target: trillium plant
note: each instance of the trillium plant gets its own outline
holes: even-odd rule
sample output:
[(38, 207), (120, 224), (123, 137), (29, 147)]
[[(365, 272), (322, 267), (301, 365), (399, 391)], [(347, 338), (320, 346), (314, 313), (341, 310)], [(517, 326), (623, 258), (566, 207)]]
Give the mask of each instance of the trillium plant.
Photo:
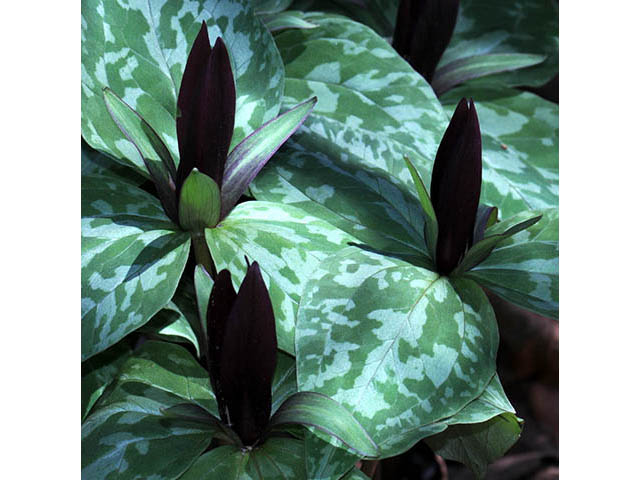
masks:
[[(297, 452), (302, 446), (303, 432), (288, 431), (295, 426), (317, 429), (329, 438), (364, 457), (377, 457), (377, 446), (350, 413), (330, 398), (318, 393), (298, 392), (289, 396), (275, 399), (272, 393), (273, 381), (278, 361), (274, 315), (270, 299), (257, 263), (247, 265), (247, 274), (236, 294), (228, 270), (222, 270), (218, 275), (207, 302), (206, 315), (202, 325), (206, 332), (206, 341), (203, 346), (211, 387), (216, 399), (220, 419), (193, 403), (185, 403), (171, 407), (162, 413), (169, 418), (186, 421), (192, 420), (201, 423), (204, 430), (215, 430), (208, 453), (200, 457), (188, 471), (184, 478), (202, 478), (212, 474), (219, 466), (222, 457), (237, 456), (244, 465), (234, 465), (235, 475), (247, 471), (259, 476), (263, 470), (273, 468), (270, 462), (281, 463), (292, 468), (296, 475), (304, 476), (304, 465), (300, 458), (288, 458), (283, 452)], [(274, 403), (280, 408), (271, 416)], [(276, 444), (277, 449), (267, 454)]]
[(479, 478), (517, 442), (525, 426), (504, 391), (496, 361), (501, 337), (492, 301), (558, 321), (558, 105), (532, 93), (557, 75), (557, 1), (542, 8), (537, 0), (500, 3), (479, 0), (440, 1), (206, 0), (161, 2), (89, 0), (82, 3), (82, 250), (81, 255), (82, 479), (271, 479), (348, 480), (397, 477), (390, 473), (391, 459), (422, 447), (447, 461), (462, 462)]
[(203, 243), (204, 229), (214, 227), (227, 216), (260, 170), (277, 150), (302, 123), (317, 101), (315, 97), (298, 105), (265, 124), (242, 141), (229, 153), (233, 133), (236, 103), (236, 90), (229, 55), (223, 40), (219, 37), (211, 48), (207, 26), (204, 21), (188, 57), (178, 97), (178, 115), (176, 126), (180, 159), (177, 169), (167, 147), (146, 120), (107, 87), (103, 88), (105, 101), (109, 113), (124, 135), (137, 149), (145, 164), (167, 217), (184, 230), (192, 233), (192, 240), (197, 253), (210, 272), (215, 268)]

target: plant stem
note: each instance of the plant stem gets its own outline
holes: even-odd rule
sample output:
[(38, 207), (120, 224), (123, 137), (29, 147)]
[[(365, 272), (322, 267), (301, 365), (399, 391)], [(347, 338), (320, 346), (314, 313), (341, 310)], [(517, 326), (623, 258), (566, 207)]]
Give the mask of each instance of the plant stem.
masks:
[(204, 230), (199, 232), (193, 232), (191, 237), (195, 260), (197, 264), (201, 264), (214, 280), (217, 274), (215, 266), (204, 235)]

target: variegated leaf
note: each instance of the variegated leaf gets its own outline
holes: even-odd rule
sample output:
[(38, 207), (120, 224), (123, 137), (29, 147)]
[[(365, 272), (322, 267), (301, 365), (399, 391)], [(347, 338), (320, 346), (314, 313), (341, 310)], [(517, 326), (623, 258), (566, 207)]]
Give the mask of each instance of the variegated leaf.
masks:
[(309, 137), (299, 137), (297, 142), (285, 147), (275, 162), (275, 166), (267, 166), (254, 182), (252, 189), (255, 197), (298, 207), (350, 234), (360, 243), (386, 255), (397, 256), (427, 267), (431, 266), (423, 235), (425, 219), (418, 199), (411, 196), (406, 186), (381, 169), (373, 169), (358, 165), (359, 160), (346, 152), (340, 153), (345, 162), (337, 161), (335, 156), (325, 153), (333, 148), (329, 142)]
[(189, 250), (189, 235), (179, 230), (168, 220), (156, 198), (131, 184), (113, 177), (85, 176), (82, 180), (82, 251), (81, 272), (82, 289), (82, 359), (84, 360), (114, 344), (130, 332), (143, 325), (169, 301), (174, 293), (187, 259)]
[(497, 374), (496, 373), (480, 396), (468, 404), (461, 410), (451, 417), (443, 421), (449, 426), (459, 424), (471, 424), (484, 422), (499, 415), (507, 413), (515, 414), (515, 410), (507, 398)]
[(286, 399), (297, 392), (297, 383), (296, 376), (295, 359), (289, 355), (279, 351), (277, 357), (277, 362), (272, 385), (272, 413), (276, 412)]
[(142, 185), (147, 179), (132, 169), (122, 165), (106, 155), (92, 148), (82, 139), (81, 154), (81, 172), (82, 176), (92, 176), (96, 175), (105, 176), (114, 176), (122, 180), (128, 181), (135, 185)]
[(343, 449), (334, 446), (309, 431), (305, 433), (304, 445), (305, 443), (305, 456), (307, 480), (337, 480), (343, 477), (343, 475), (351, 469), (359, 458), (353, 453)]
[[(188, 351), (182, 347), (165, 342), (148, 341), (129, 359), (122, 365), (118, 378), (119, 383), (134, 382), (147, 384), (171, 393), (181, 398), (183, 402), (192, 403), (208, 411), (211, 415), (218, 416), (217, 406), (211, 386), (208, 373), (204, 369)], [(279, 352), (277, 365), (272, 386), (272, 412), (276, 411), (285, 399), (296, 392), (295, 361), (286, 354)]]
[(107, 402), (82, 424), (82, 478), (88, 480), (155, 478), (159, 480), (171, 480), (179, 477), (210, 443), (213, 427), (201, 422), (169, 417), (165, 414), (165, 410), (180, 404), (183, 399), (169, 392), (144, 383), (128, 382), (117, 387), (108, 398)]
[(490, 53), (492, 54), (475, 55), (464, 57), (453, 61), (439, 68), (435, 74), (431, 83), (432, 87), (438, 96), (449, 90), (455, 86), (470, 80), (487, 76), (498, 73), (510, 71), (528, 67), (542, 63), (546, 58), (545, 56), (519, 53)]
[(309, 12), (317, 11), (321, 11), (325, 13), (336, 14), (348, 17), (373, 29), (382, 37), (388, 37), (390, 42), (396, 20), (399, 0), (363, 0), (359, 2), (355, 1), (315, 0), (295, 0), (291, 8), (302, 10)]
[(93, 357), (82, 363), (81, 398), (82, 420), (84, 420), (105, 390), (116, 378), (123, 362), (128, 358), (132, 351), (131, 347), (126, 340), (118, 343), (101, 353)]
[(337, 447), (347, 449), (363, 457), (374, 458), (379, 454), (377, 446), (368, 434), (347, 409), (328, 396), (315, 392), (301, 391), (288, 398), (278, 410), (272, 416), (269, 423), (271, 428), (279, 428), (291, 425), (302, 425), (309, 429), (315, 434)]
[[(376, 250), (408, 257), (424, 256), (424, 221), (411, 176), (402, 156), (407, 155), (425, 181), (430, 178), (433, 159), (448, 119), (427, 83), (401, 59), (386, 42), (365, 27), (345, 19), (308, 13), (306, 18), (318, 24), (318, 28), (311, 31), (284, 32), (277, 39), (286, 66), (285, 104), (293, 103), (317, 94), (318, 104), (301, 129), (270, 162), (253, 183), (252, 192), (258, 199), (293, 204), (341, 228)], [(555, 205), (557, 201), (557, 170), (553, 170), (552, 151), (545, 157), (504, 153), (496, 139), (485, 141), (483, 203), (500, 206), (507, 214), (516, 213), (532, 204), (539, 206)], [(541, 124), (537, 117), (542, 114), (545, 122), (553, 122), (553, 110), (536, 110), (535, 105), (526, 105), (523, 112), (512, 116), (520, 123), (492, 126), (490, 121), (498, 118), (480, 119), (481, 129), (502, 128), (504, 133), (520, 129), (524, 122), (531, 121), (530, 135), (536, 135)], [(547, 128), (545, 135), (554, 133)]]
[(249, 480), (260, 479), (266, 480), (305, 479), (304, 460), (304, 445), (302, 441), (295, 438), (281, 438), (275, 437), (267, 439), (261, 446), (243, 451), (236, 447), (226, 446), (216, 448), (199, 458), (184, 475), (181, 480)]
[(504, 413), (481, 423), (453, 425), (443, 432), (428, 438), (427, 442), (432, 450), (437, 454), (449, 460), (457, 461), (465, 464), (472, 470), (477, 478), (484, 478), (489, 464), (504, 455), (509, 448), (519, 439), (522, 428), (519, 419), (512, 413)]
[(121, 369), (118, 379), (119, 384), (130, 383), (141, 383), (170, 393), (181, 399), (182, 403), (192, 403), (208, 411), (211, 415), (218, 416), (217, 405), (210, 384), (209, 376), (207, 372), (186, 349), (179, 345), (158, 341), (147, 341), (136, 353), (125, 362)]
[(130, 0), (126, 2), (115, 0), (89, 0), (82, 3), (82, 130), (84, 139), (93, 147), (108, 152), (116, 158), (128, 164), (132, 163), (144, 173), (142, 160), (109, 117), (102, 98), (102, 88), (108, 86), (150, 123), (177, 160), (178, 154), (176, 131), (177, 96), (188, 53), (203, 20), (207, 22), (211, 39), (221, 36), (229, 47), (237, 94), (235, 125), (232, 146), (279, 112), (283, 78), (282, 64), (270, 33), (253, 13), (250, 0), (198, 0), (189, 2), (184, 0)]
[(287, 9), (292, 4), (293, 0), (252, 0), (253, 7), (256, 12), (260, 15), (278, 13), (283, 11)]
[(316, 25), (303, 19), (305, 14), (299, 11), (284, 11), (263, 16), (266, 27), (272, 32), (277, 32), (282, 30), (294, 28), (303, 29), (315, 28)]
[(545, 55), (547, 59), (539, 65), (525, 69), (493, 76), (492, 81), (514, 86), (519, 85), (532, 85), (539, 86), (545, 83), (558, 73), (558, 3), (553, 1), (545, 2), (538, 0), (515, 0), (507, 2), (497, 2), (493, 0), (461, 0), (459, 14), (455, 30), (449, 45), (437, 67), (442, 67), (455, 60), (472, 55), (492, 53), (521, 53)]
[(535, 225), (499, 243), (488, 258), (465, 274), (504, 299), (522, 307), (552, 318), (558, 318), (559, 298), (559, 254), (558, 231), (558, 209), (548, 209), (547, 210), (523, 212), (496, 224), (486, 231), (487, 235), (504, 232), (510, 226), (541, 213), (544, 217)]
[(434, 158), (438, 143), (448, 123), (448, 119), (429, 85), (380, 37), (367, 27), (342, 17), (307, 12), (304, 18), (318, 25), (316, 29), (287, 31), (277, 36), (276, 42), (284, 63), (286, 75), (284, 105), (295, 104), (314, 95), (318, 97), (318, 103), (296, 137), (309, 135), (329, 140), (336, 148), (330, 152), (339, 160), (342, 149), (357, 156), (362, 164), (381, 168), (410, 185), (412, 181), (402, 158), (405, 153), (420, 169), (420, 164)]
[(184, 312), (174, 301), (170, 301), (167, 305), (154, 316), (149, 322), (138, 330), (151, 338), (156, 338), (173, 342), (188, 343), (193, 346), (198, 356), (200, 356), (199, 345), (196, 333), (192, 327), (192, 323), (187, 316), (193, 319), (193, 312)]
[(559, 142), (558, 105), (547, 101), (533, 94), (512, 89), (499, 89), (486, 82), (484, 87), (454, 89), (442, 99), (446, 110), (452, 113), (459, 98), (465, 96), (474, 98), (482, 135), (483, 163), (483, 187), (481, 202), (499, 208), (501, 217), (508, 217), (524, 210), (557, 207), (559, 199)]
[(278, 347), (292, 355), (294, 351), (294, 328), (299, 299), (306, 280), (327, 257), (345, 246), (354, 239), (335, 227), (292, 206), (253, 201), (241, 203), (215, 228), (205, 230), (206, 239), (218, 270), (229, 269), (236, 289), (238, 288), (246, 272), (245, 255), (252, 261), (258, 262), (273, 305), (276, 322)]
[(399, 260), (374, 254), (354, 247), (348, 247), (322, 263), (308, 282), (301, 299), (296, 330), (296, 346), (299, 389), (324, 393), (346, 406), (378, 444), (384, 459), (406, 450), (422, 437), (442, 431), (441, 421), (452, 416), (482, 393), (494, 374), (498, 335), (493, 311), (484, 293), (474, 282), (462, 279), (452, 280)]

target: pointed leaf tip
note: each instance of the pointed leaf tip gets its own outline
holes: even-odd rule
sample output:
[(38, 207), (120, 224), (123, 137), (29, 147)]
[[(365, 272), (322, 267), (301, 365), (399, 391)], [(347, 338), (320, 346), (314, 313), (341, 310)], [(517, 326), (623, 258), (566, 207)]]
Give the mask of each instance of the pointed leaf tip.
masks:
[(440, 143), (434, 164), (431, 183), (431, 198), (438, 223), (438, 238), (436, 248), (436, 261), (438, 272), (444, 275), (449, 274), (460, 261), (473, 239), (474, 226), (479, 202), (482, 179), (481, 139), (478, 119), (473, 100), (462, 98), (459, 103)]

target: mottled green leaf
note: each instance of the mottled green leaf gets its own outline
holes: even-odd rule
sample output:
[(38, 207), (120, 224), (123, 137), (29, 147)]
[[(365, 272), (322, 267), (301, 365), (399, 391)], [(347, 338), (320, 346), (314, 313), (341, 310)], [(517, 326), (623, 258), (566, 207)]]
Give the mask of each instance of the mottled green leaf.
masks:
[(306, 431), (304, 440), (305, 446), (305, 456), (307, 480), (336, 480), (343, 477), (343, 475), (351, 469), (360, 457), (342, 448), (337, 448), (330, 443), (325, 441), (310, 431)]
[(316, 28), (316, 25), (303, 19), (305, 14), (299, 11), (284, 11), (263, 16), (263, 20), (268, 29), (272, 32), (277, 32), (283, 30), (292, 28), (299, 29), (303, 29)]
[(258, 262), (273, 305), (276, 323), (278, 347), (292, 355), (294, 351), (294, 328), (299, 299), (306, 280), (327, 257), (345, 246), (354, 239), (336, 228), (292, 206), (253, 201), (241, 203), (215, 228), (205, 230), (206, 240), (218, 269), (230, 269), (234, 286), (238, 288), (246, 272), (245, 255), (252, 261)]
[(506, 452), (519, 439), (522, 427), (516, 416), (511, 413), (505, 413), (482, 423), (453, 425), (442, 433), (429, 437), (426, 441), (435, 453), (447, 459), (464, 463), (472, 470), (477, 478), (484, 478), (488, 464), (503, 456)]
[[(433, 158), (448, 121), (427, 83), (397, 55), (386, 42), (365, 27), (345, 19), (308, 13), (307, 18), (320, 26), (312, 31), (285, 32), (276, 37), (286, 65), (285, 105), (300, 101), (311, 95), (317, 95), (320, 101), (305, 123), (263, 170), (252, 185), (252, 191), (257, 199), (295, 205), (349, 233), (373, 249), (418, 263), (418, 258), (425, 258), (424, 220), (410, 172), (402, 157), (408, 156), (424, 180), (430, 178)], [(557, 149), (555, 159), (544, 153), (523, 155), (504, 151), (497, 139), (485, 140), (482, 202), (497, 206), (507, 215), (516, 213), (534, 203), (536, 207), (557, 205)], [(554, 122), (553, 110), (545, 117), (544, 112), (527, 103), (535, 95), (529, 95), (521, 112), (508, 117), (506, 126), (497, 123), (492, 127), (488, 114), (480, 119), (481, 130), (487, 123), (489, 130), (518, 131), (529, 121), (531, 135), (538, 135), (546, 121)], [(520, 123), (509, 125), (513, 116)], [(537, 115), (543, 115), (543, 125)]]
[(506, 2), (491, 0), (461, 0), (458, 20), (451, 41), (438, 66), (444, 66), (454, 60), (468, 56), (492, 53), (524, 53), (545, 55), (547, 59), (538, 66), (501, 74), (491, 78), (493, 82), (503, 82), (508, 85), (532, 85), (539, 86), (545, 83), (558, 72), (558, 1), (526, 0), (514, 0)]
[(182, 402), (181, 398), (168, 392), (142, 383), (130, 382), (119, 386), (108, 398), (108, 402), (90, 416), (82, 425), (82, 478), (89, 480), (157, 478), (168, 480), (178, 478), (209, 445), (213, 428), (201, 422), (168, 416), (163, 411)]
[(384, 40), (367, 27), (344, 18), (309, 12), (304, 18), (318, 25), (316, 29), (287, 31), (277, 36), (276, 40), (285, 65), (286, 75), (284, 105), (298, 103), (314, 95), (318, 97), (318, 103), (295, 139), (308, 136), (331, 141), (336, 144), (332, 153), (336, 160), (341, 159), (341, 150), (360, 158), (360, 164), (381, 168), (410, 185), (411, 180), (402, 156), (407, 155), (419, 170), (426, 159), (434, 159), (438, 143), (448, 123), (447, 117), (430, 87)]
[(262, 14), (277, 13), (286, 10), (292, 4), (293, 0), (253, 0), (253, 7), (257, 14)]
[(101, 353), (89, 359), (82, 363), (81, 398), (82, 419), (83, 421), (93, 406), (98, 400), (105, 390), (117, 376), (121, 365), (128, 357), (131, 353), (132, 349), (126, 341), (118, 343)]
[(495, 374), (480, 396), (468, 404), (461, 410), (451, 417), (443, 421), (446, 425), (481, 423), (502, 414), (507, 413), (515, 414), (515, 410), (507, 398), (497, 374)]
[(194, 168), (186, 179), (180, 191), (179, 210), (180, 225), (185, 230), (195, 232), (200, 232), (205, 228), (215, 226), (220, 218), (221, 198), (221, 193), (219, 188), (215, 181), (210, 177)]
[(546, 210), (525, 212), (498, 223), (486, 231), (488, 235), (500, 233), (509, 227), (538, 214), (542, 214), (543, 218), (539, 223), (499, 243), (487, 259), (465, 274), (504, 299), (522, 307), (552, 318), (558, 318), (559, 298), (559, 268), (558, 209), (548, 209)]
[(272, 407), (271, 412), (276, 412), (285, 400), (297, 392), (297, 385), (295, 363), (295, 359), (289, 355), (279, 351), (277, 357), (277, 362), (272, 385)]
[(294, 103), (306, 95), (317, 95), (319, 100), (314, 110), (299, 131), (261, 173), (253, 184), (252, 191), (256, 198), (293, 204), (336, 225), (375, 249), (405, 256), (424, 257), (423, 216), (419, 203), (414, 198), (412, 179), (403, 159), (406, 154), (421, 172), (428, 173), (426, 158), (434, 158), (438, 142), (447, 124), (447, 118), (430, 88), (423, 79), (406, 64), (384, 40), (362, 25), (343, 18), (308, 13), (306, 18), (320, 26), (316, 29), (302, 32), (285, 32), (276, 37), (286, 65), (285, 104)]
[(450, 279), (399, 260), (374, 254), (354, 247), (349, 247), (323, 262), (307, 283), (301, 300), (296, 330), (296, 346), (299, 389), (324, 393), (348, 408), (379, 445), (383, 458), (402, 453), (422, 437), (441, 431), (447, 426), (440, 422), (453, 415), (482, 393), (494, 374), (498, 335), (493, 311), (485, 295), (475, 283), (464, 279)]
[(235, 447), (225, 446), (216, 448), (199, 458), (180, 480), (251, 480), (260, 479), (266, 480), (305, 479), (304, 462), (304, 446), (302, 441), (294, 438), (269, 438), (261, 446), (243, 451)]
[(520, 53), (496, 53), (494, 54), (488, 54), (467, 56), (452, 61), (445, 65), (441, 63), (433, 78), (431, 85), (438, 96), (455, 86), (469, 80), (507, 71), (511, 71), (539, 64), (545, 60), (546, 56)]
[(375, 457), (379, 454), (377, 447), (369, 435), (347, 409), (328, 396), (315, 392), (299, 392), (287, 399), (270, 420), (270, 427), (275, 428), (282, 425), (303, 425), (325, 439), (329, 439), (332, 444), (351, 450), (364, 457)]
[(470, 96), (474, 98), (482, 135), (483, 163), (483, 187), (481, 203), (499, 207), (500, 217), (507, 217), (526, 210), (558, 207), (559, 194), (558, 105), (547, 101), (533, 94), (512, 89), (498, 89), (487, 83), (485, 87), (454, 89), (442, 99), (446, 109), (452, 113), (456, 101), (462, 96)]
[(145, 325), (138, 330), (152, 338), (164, 339), (173, 342), (190, 343), (195, 349), (197, 355), (200, 356), (199, 343), (195, 332), (191, 325), (191, 321), (187, 318), (187, 314), (180, 309), (172, 300), (161, 310)]
[(399, 0), (363, 0), (359, 1), (351, 0), (295, 0), (291, 8), (307, 11), (321, 11), (327, 13), (343, 15), (367, 26), (373, 29), (381, 36), (391, 38), (396, 19)]
[(224, 480), (228, 479), (241, 480), (254, 480), (246, 473), (247, 463), (250, 456), (233, 446), (226, 445), (215, 448), (201, 456), (185, 473), (180, 480)]
[(157, 199), (127, 182), (112, 177), (86, 176), (82, 180), (82, 259), (81, 263), (82, 301), (82, 356), (83, 360), (111, 346), (130, 332), (143, 325), (166, 304), (173, 296), (188, 256), (189, 248), (189, 236), (175, 227), (165, 215)]
[(134, 0), (124, 3), (117, 0), (90, 0), (82, 3), (82, 133), (86, 141), (93, 147), (107, 152), (125, 163), (133, 162), (139, 169), (143, 168), (142, 162), (135, 151), (111, 120), (102, 100), (102, 88), (108, 86), (151, 124), (177, 160), (178, 156), (175, 120), (178, 90), (189, 50), (203, 20), (207, 22), (211, 39), (221, 36), (229, 47), (237, 94), (234, 137), (232, 147), (266, 121), (274, 117), (279, 111), (283, 77), (282, 64), (270, 33), (253, 13), (250, 0), (199, 0), (188, 2), (181, 0)]
[(145, 384), (170, 393), (181, 399), (182, 403), (187, 402), (200, 406), (214, 416), (218, 416), (217, 405), (210, 384), (208, 373), (184, 347), (166, 342), (148, 341), (131, 357), (124, 364), (121, 369), (118, 380), (121, 384), (129, 382)]
[(82, 139), (81, 146), (81, 172), (82, 176), (114, 176), (122, 180), (127, 181), (135, 185), (142, 185), (147, 179), (136, 170), (122, 165), (106, 155), (92, 148)]

